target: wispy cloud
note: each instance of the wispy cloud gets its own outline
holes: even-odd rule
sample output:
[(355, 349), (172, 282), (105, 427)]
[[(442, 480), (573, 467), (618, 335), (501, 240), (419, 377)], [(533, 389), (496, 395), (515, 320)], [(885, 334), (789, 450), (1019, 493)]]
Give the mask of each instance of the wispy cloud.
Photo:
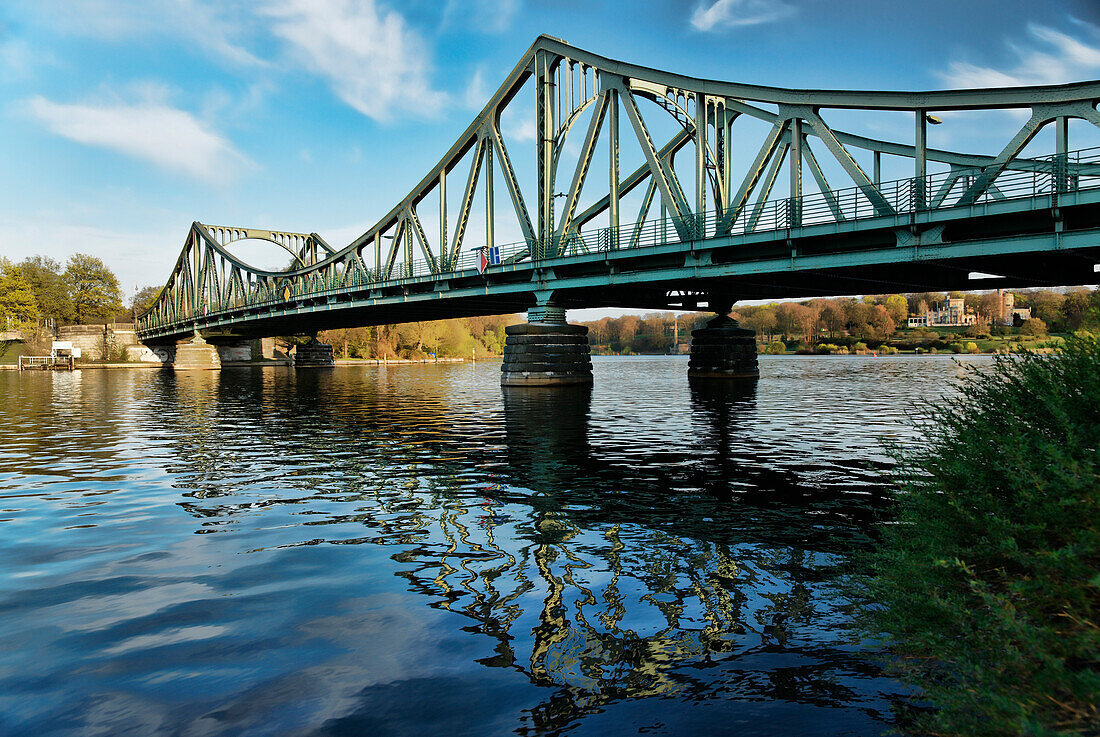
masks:
[(327, 79), (335, 93), (346, 103), (365, 115), (379, 121), (390, 121), (400, 113), (423, 117), (432, 117), (438, 114), (445, 102), (445, 94), (433, 89), (428, 79), (428, 49), (419, 35), (407, 25), (403, 16), (396, 11), (379, 8), (373, 0), (274, 0), (262, 11), (273, 20), (273, 32), (290, 44), (294, 56), (310, 71)]
[(692, 26), (698, 31), (709, 32), (738, 27), (763, 24), (779, 20), (793, 15), (796, 10), (794, 6), (782, 0), (717, 0), (709, 4), (704, 3), (696, 7), (690, 21)]
[(479, 110), (485, 106), (493, 92), (488, 88), (485, 78), (485, 70), (483, 66), (478, 66), (471, 77), (462, 98), (464, 107), (474, 110)]
[(501, 133), (509, 143), (514, 142), (519, 143), (535, 141), (536, 135), (535, 120), (533, 114), (523, 108), (513, 105), (506, 108), (502, 114), (500, 122)]
[(37, 95), (26, 102), (26, 110), (55, 134), (82, 144), (110, 149), (201, 180), (212, 182), (224, 181), (245, 169), (255, 166), (228, 141), (190, 113), (170, 106), (151, 91), (145, 94), (144, 99), (136, 103), (82, 104), (58, 103)]
[(461, 24), (465, 30), (487, 33), (500, 33), (510, 28), (521, 4), (521, 0), (448, 0), (444, 9), (442, 26), (446, 27), (455, 24)]
[(1058, 84), (1095, 78), (1100, 72), (1100, 28), (1078, 20), (1077, 24), (1084, 32), (1085, 38), (1078, 38), (1045, 26), (1030, 24), (1027, 29), (1027, 38), (1023, 41), (1008, 41), (1007, 45), (1014, 59), (1006, 68), (999, 68), (957, 60), (950, 63), (946, 71), (940, 73), (941, 78), (950, 86), (956, 88), (972, 88)]
[(202, 0), (162, 0), (158, 3), (147, 0), (38, 0), (28, 5), (30, 19), (57, 32), (112, 41), (156, 37), (158, 44), (167, 39), (188, 44), (237, 65), (262, 66), (267, 63), (248, 51), (238, 38), (247, 23), (247, 14), (238, 12), (234, 2), (209, 3)]

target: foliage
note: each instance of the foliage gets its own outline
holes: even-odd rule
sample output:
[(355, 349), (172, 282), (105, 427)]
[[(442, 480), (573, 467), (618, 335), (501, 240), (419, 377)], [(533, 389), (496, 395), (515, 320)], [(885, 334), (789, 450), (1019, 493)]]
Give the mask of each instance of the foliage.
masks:
[(0, 330), (22, 330), (33, 327), (38, 316), (38, 308), (32, 289), (18, 268), (5, 259), (0, 258)]
[(882, 529), (882, 541), (870, 558), (870, 573), (853, 581), (853, 594), (864, 595), (862, 627), (873, 636), (887, 635), (899, 675), (920, 686), (936, 708), (918, 717), (915, 728), (931, 734), (972, 735), (1092, 735), (1100, 721), (1100, 526), (1100, 342), (1091, 338), (1070, 338), (1061, 354), (998, 357), (991, 370), (970, 370), (959, 383), (957, 396), (926, 405), (924, 418), (917, 421), (923, 439), (914, 446), (898, 449), (898, 519)]
[(433, 354), (439, 357), (484, 357), (503, 354), (505, 326), (519, 322), (520, 318), (514, 315), (501, 316), (460, 318), (447, 320), (410, 322), (398, 325), (386, 325), (325, 331), (319, 335), (319, 339), (332, 345), (337, 357), (367, 359), (423, 359)]
[(63, 277), (70, 287), (72, 300), (72, 316), (78, 325), (94, 319), (102, 320), (109, 319), (122, 310), (122, 294), (117, 277), (100, 258), (84, 254), (75, 254), (68, 260)]
[(769, 354), (776, 355), (784, 353), (786, 349), (786, 345), (781, 341), (772, 341), (767, 348), (766, 352)]
[(71, 319), (72, 305), (69, 286), (64, 280), (61, 263), (44, 256), (31, 256), (18, 263), (18, 268), (31, 287), (41, 316), (58, 323)]
[(154, 286), (146, 286), (137, 290), (130, 301), (130, 305), (131, 319), (135, 320), (150, 308), (159, 294), (162, 287)]
[(1020, 328), (1020, 335), (1037, 336), (1041, 336), (1047, 334), (1047, 326), (1045, 322), (1038, 318), (1031, 318), (1024, 321)]

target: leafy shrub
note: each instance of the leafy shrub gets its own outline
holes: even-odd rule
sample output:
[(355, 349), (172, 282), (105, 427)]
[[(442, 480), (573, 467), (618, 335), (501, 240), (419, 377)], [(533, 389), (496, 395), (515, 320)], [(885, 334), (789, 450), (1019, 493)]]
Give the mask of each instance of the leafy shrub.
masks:
[(978, 345), (974, 342), (970, 341), (965, 344), (964, 348), (967, 353), (975, 354), (979, 352)]
[(959, 383), (957, 396), (925, 405), (925, 417), (917, 423), (923, 439), (914, 446), (898, 449), (897, 523), (883, 527), (881, 544), (872, 555), (870, 573), (853, 581), (853, 595), (863, 595), (863, 627), (873, 636), (887, 635), (898, 674), (921, 687), (936, 708), (919, 716), (915, 728), (934, 735), (1095, 735), (1100, 718), (1100, 462), (1100, 342), (1091, 338), (1070, 338), (1061, 354), (998, 356), (991, 370), (970, 370)]
[(1020, 328), (1020, 332), (1021, 336), (1039, 336), (1046, 335), (1047, 331), (1047, 326), (1045, 322), (1038, 318), (1031, 318), (1024, 321)]
[(786, 349), (786, 345), (781, 341), (776, 340), (772, 342), (766, 349), (766, 353), (774, 355), (784, 353)]

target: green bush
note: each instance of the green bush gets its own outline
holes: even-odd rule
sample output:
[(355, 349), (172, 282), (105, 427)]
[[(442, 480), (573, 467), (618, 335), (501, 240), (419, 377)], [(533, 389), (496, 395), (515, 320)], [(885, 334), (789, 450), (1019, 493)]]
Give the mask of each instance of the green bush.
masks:
[(784, 353), (786, 349), (786, 345), (781, 341), (776, 340), (772, 342), (766, 349), (766, 353), (771, 354), (780, 354)]
[(1100, 450), (1100, 342), (1092, 338), (1070, 338), (1060, 354), (999, 356), (990, 370), (970, 370), (959, 383), (957, 395), (925, 406), (925, 417), (917, 422), (922, 440), (897, 450), (897, 520), (882, 528), (882, 540), (871, 557), (869, 573), (854, 579), (853, 592), (866, 597), (861, 605), (865, 633), (886, 639), (898, 675), (921, 687), (935, 708), (919, 716), (914, 728), (934, 735), (1095, 735), (1100, 724)]
[(975, 342), (969, 341), (964, 346), (965, 352), (973, 354), (979, 352), (978, 346)]

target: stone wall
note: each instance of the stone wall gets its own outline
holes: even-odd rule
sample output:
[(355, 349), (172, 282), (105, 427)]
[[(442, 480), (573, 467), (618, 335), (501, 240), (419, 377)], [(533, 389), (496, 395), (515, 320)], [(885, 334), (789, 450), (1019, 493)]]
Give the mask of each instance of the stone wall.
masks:
[(124, 360), (132, 353), (132, 348), (143, 347), (137, 339), (133, 323), (109, 323), (105, 324), (63, 326), (58, 329), (58, 340), (72, 342), (74, 346), (81, 349), (81, 360), (104, 360), (112, 357), (105, 354), (105, 336), (107, 352), (114, 353), (116, 358)]
[[(65, 326), (58, 329), (58, 340), (69, 341), (81, 349), (81, 361), (95, 361), (113, 357), (120, 361), (163, 364), (172, 364), (175, 358), (176, 345), (155, 344), (149, 345), (142, 344), (137, 338), (134, 325), (129, 323), (110, 323), (106, 324)], [(265, 358), (286, 360), (289, 356), (275, 349), (275, 341), (271, 338), (253, 341), (249, 340), (215, 346), (221, 361), (229, 363), (259, 361)], [(108, 349), (114, 356), (104, 356), (104, 338), (106, 334)]]

